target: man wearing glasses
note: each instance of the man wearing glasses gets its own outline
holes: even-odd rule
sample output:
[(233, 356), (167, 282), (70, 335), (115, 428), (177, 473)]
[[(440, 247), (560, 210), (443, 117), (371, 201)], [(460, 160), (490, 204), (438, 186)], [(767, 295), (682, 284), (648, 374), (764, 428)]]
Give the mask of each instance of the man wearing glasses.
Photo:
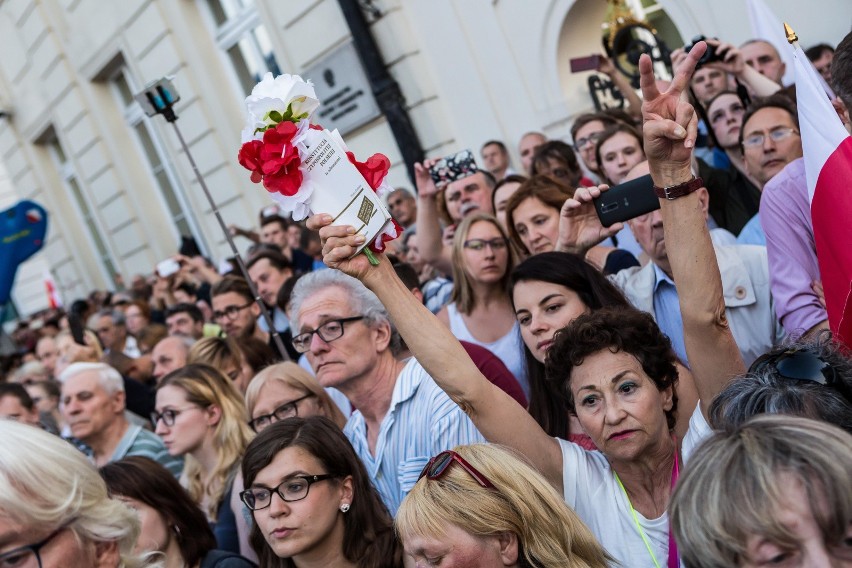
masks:
[(782, 325), (788, 333), (797, 335), (815, 333), (828, 328), (827, 314), (817, 291), (820, 275), (816, 254), (801, 139), (796, 108), (790, 101), (780, 97), (769, 97), (751, 105), (743, 119), (742, 142), (745, 161), (750, 174), (763, 184), (759, 215), (743, 229), (744, 234), (748, 229), (764, 239), (767, 248), (770, 271), (770, 283), (777, 315)]
[(357, 410), (350, 416), (344, 431), (369, 472), (372, 481), (390, 512), (394, 514), (431, 456), (460, 444), (476, 443), (484, 440), (468, 417), (434, 382), (415, 359), (398, 360), (395, 355), (400, 346), (400, 340), (378, 298), (357, 280), (335, 270), (325, 270), (312, 273), (301, 278), (294, 288), (290, 309), (294, 348), (306, 356), (321, 386), (339, 389)]
[(227, 276), (212, 287), (211, 294), (214, 323), (218, 323), (227, 335), (237, 339), (250, 337), (254, 337), (268, 344), (270, 336), (256, 325), (260, 313), (260, 308), (253, 299), (249, 286), (243, 278), (236, 276)]

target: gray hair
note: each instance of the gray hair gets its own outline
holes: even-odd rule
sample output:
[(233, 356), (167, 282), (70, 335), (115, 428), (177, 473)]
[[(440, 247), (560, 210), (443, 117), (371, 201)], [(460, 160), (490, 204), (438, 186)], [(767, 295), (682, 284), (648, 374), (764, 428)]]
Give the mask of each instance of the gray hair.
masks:
[(64, 440), (43, 430), (4, 419), (0, 423), (0, 488), (0, 515), (9, 517), (15, 525), (32, 532), (48, 532), (66, 524), (81, 543), (117, 542), (121, 566), (125, 568), (150, 567), (161, 565), (148, 563), (133, 552), (140, 529), (138, 515), (121, 501), (110, 498), (105, 482), (84, 455)]
[(120, 373), (112, 367), (103, 363), (95, 363), (80, 362), (69, 365), (61, 374), (58, 378), (62, 385), (75, 376), (85, 372), (97, 372), (99, 383), (106, 392), (111, 395), (117, 392), (125, 392), (124, 381)]
[[(709, 411), (709, 422), (714, 429), (730, 431), (740, 426), (756, 415), (763, 414), (780, 414), (806, 417), (830, 423), (852, 433), (852, 402), (848, 401), (837, 390), (812, 381), (783, 378), (769, 366), (733, 379), (712, 402)], [(811, 340), (795, 340), (775, 347), (768, 353), (774, 355), (792, 349), (809, 352), (831, 366), (840, 382), (845, 384), (847, 391), (852, 391), (852, 362), (838, 350), (837, 346), (831, 341), (829, 333), (824, 333)]]
[[(119, 310), (109, 309), (104, 309), (97, 312), (91, 319), (90, 317), (90, 322), (95, 321), (99, 318), (104, 317), (110, 317), (114, 325), (119, 326), (126, 326), (126, 318), (123, 312)], [(94, 325), (90, 325), (90, 327), (95, 327)]]
[(346, 294), (351, 309), (357, 314), (363, 316), (365, 323), (371, 327), (377, 327), (382, 324), (387, 324), (391, 330), (390, 350), (395, 354), (399, 352), (401, 344), (400, 338), (385, 308), (376, 295), (364, 286), (360, 281), (337, 270), (327, 269), (308, 273), (300, 278), (293, 289), (290, 305), (292, 334), (296, 336), (300, 327), (299, 316), (303, 302), (312, 296), (328, 288), (335, 287), (342, 289)]

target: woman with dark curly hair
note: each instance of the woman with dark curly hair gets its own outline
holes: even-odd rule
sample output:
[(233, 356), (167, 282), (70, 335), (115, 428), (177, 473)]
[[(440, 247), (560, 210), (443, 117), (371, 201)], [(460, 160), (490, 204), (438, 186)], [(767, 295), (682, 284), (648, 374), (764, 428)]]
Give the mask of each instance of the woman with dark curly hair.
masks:
[[(484, 378), (449, 331), (442, 328), (399, 280), (387, 260), (374, 267), (363, 256), (352, 256), (363, 240), (347, 226), (332, 226), (331, 216), (316, 216), (309, 223), (323, 238), (326, 264), (361, 280), (380, 299), (407, 345), (435, 382), (466, 412), (487, 440), (519, 450), (557, 489), (619, 564), (634, 567), (676, 567), (680, 559), (668, 524), (667, 505), (680, 472), (682, 447), (693, 447), (701, 440), (689, 425), (694, 416), (706, 416), (707, 406), (725, 384), (715, 372), (694, 373), (701, 404), (678, 414), (676, 358), (668, 338), (658, 328), (651, 315), (628, 308), (604, 308), (578, 317), (555, 337), (545, 362), (548, 379), (559, 385), (582, 426), (600, 451), (589, 451), (567, 441), (551, 437), (522, 408)], [(687, 56), (669, 90), (662, 94), (655, 90), (650, 59), (644, 56), (640, 64), (646, 94), (644, 105), (646, 148), (650, 148), (651, 171), (660, 187), (670, 187), (661, 169), (689, 164), (693, 139), (670, 141), (673, 111), (705, 46), (701, 44)], [(681, 249), (672, 241), (680, 267), (686, 264), (686, 254), (695, 244), (686, 242)], [(738, 356), (736, 350), (725, 349), (718, 357)], [(684, 326), (693, 326), (684, 316)]]
[(251, 535), (251, 543), (258, 556), (260, 568), (313, 567), (402, 568), (402, 549), (395, 536), (392, 519), (373, 486), (365, 469), (345, 435), (335, 423), (324, 417), (315, 416), (308, 418), (293, 417), (270, 425), (249, 444), (242, 462), (242, 472), (247, 489), (241, 493), (241, 499), (251, 511), (254, 520)]

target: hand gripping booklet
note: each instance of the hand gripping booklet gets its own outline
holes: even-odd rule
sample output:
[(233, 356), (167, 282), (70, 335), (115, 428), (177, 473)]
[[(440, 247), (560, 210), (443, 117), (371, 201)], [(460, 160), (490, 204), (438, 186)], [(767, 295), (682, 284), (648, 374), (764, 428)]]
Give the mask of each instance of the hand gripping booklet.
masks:
[(367, 240), (357, 253), (368, 247), (372, 251), (381, 252), (386, 242), (399, 236), (403, 229), (392, 219), (380, 198), (393, 189), (384, 181), (391, 163), (383, 154), (375, 154), (365, 162), (358, 162), (348, 149), (337, 131), (330, 131), (310, 122), (310, 117), (320, 104), (310, 83), (297, 76), (284, 75), (274, 78), (269, 72), (246, 99), (247, 122), (242, 134), (242, 144), (238, 157), (239, 163), (252, 172), (250, 180), (263, 185), (282, 210), (289, 212), (296, 221), (313, 214), (325, 213), (332, 216), (335, 224), (353, 225)]

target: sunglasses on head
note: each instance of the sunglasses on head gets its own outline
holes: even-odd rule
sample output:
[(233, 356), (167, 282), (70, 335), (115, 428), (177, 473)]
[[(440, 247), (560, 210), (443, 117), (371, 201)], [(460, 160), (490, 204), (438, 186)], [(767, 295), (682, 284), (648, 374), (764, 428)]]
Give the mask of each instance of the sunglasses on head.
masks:
[(477, 470), (456, 452), (450, 450), (442, 452), (431, 458), (418, 477), (418, 481), (425, 476), (429, 480), (436, 480), (443, 476), (453, 463), (458, 463), (481, 487), (489, 489), (496, 489), (489, 479)]
[(766, 354), (758, 358), (749, 368), (749, 373), (759, 373), (769, 367), (775, 375), (786, 379), (811, 381), (832, 388), (852, 404), (852, 394), (831, 365), (811, 352), (794, 348), (775, 354)]

